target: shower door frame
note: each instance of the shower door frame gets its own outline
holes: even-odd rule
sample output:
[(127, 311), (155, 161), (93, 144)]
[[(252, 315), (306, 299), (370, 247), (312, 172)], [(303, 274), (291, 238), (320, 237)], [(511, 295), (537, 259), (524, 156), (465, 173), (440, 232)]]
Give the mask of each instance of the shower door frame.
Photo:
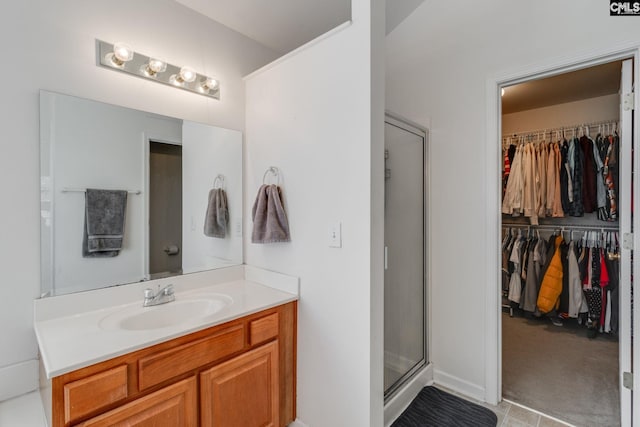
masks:
[[(422, 202), (423, 220), (423, 325), (424, 334), (423, 341), (423, 358), (412, 368), (406, 372), (387, 389), (384, 390), (384, 400), (385, 404), (391, 400), (420, 372), (428, 366), (429, 362), (429, 352), (431, 335), (428, 327), (430, 323), (430, 316), (431, 310), (429, 310), (430, 293), (429, 278), (430, 253), (429, 230), (429, 217), (428, 213), (430, 186), (428, 162), (429, 156), (428, 129), (397, 114), (385, 110), (385, 123), (398, 128), (422, 138), (423, 150), (423, 198)], [(384, 247), (386, 253), (386, 239)], [(386, 182), (384, 186), (386, 192)]]

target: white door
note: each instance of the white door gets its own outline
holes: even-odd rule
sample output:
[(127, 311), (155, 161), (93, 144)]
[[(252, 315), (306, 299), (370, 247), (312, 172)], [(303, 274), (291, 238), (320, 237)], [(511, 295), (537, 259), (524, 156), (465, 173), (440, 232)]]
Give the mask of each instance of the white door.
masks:
[[(632, 264), (633, 246), (632, 223), (637, 221), (633, 216), (633, 168), (632, 132), (633, 122), (633, 110), (629, 108), (626, 101), (627, 95), (632, 93), (633, 77), (633, 60), (629, 59), (622, 62), (621, 83), (620, 90), (621, 94), (620, 131), (620, 193), (618, 210), (620, 214), (620, 230), (622, 239), (620, 265), (620, 314), (619, 349), (621, 426), (640, 426), (640, 415), (636, 414), (636, 419), (632, 419), (632, 406), (638, 407), (638, 393), (633, 398), (631, 389), (625, 385), (632, 373), (632, 302)], [(633, 269), (638, 273), (638, 262)], [(636, 404), (631, 404), (633, 399)]]

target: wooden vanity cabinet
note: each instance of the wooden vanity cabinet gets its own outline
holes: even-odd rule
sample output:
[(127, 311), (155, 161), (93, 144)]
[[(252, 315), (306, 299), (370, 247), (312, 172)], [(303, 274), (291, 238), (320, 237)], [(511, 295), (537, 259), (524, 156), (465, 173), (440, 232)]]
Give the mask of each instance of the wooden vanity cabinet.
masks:
[(286, 426), (295, 419), (295, 365), (297, 302), (292, 302), (184, 336), (52, 378), (52, 427), (82, 426), (87, 427), (118, 426), (191, 427), (200, 426), (233, 427), (277, 427)]

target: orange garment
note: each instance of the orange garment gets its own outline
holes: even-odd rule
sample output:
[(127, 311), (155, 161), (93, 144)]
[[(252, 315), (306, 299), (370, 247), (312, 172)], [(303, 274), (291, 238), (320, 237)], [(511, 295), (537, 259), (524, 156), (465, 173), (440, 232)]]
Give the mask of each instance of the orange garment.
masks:
[(541, 283), (537, 301), (538, 310), (543, 313), (547, 313), (558, 307), (559, 301), (559, 297), (562, 291), (563, 283), (563, 272), (560, 246), (563, 242), (563, 237), (560, 235), (555, 238), (555, 251)]

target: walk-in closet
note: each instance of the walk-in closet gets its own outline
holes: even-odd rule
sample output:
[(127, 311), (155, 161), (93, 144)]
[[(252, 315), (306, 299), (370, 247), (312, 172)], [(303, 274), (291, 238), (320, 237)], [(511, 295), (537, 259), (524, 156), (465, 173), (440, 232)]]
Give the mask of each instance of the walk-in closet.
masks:
[(502, 88), (502, 169), (502, 244), (500, 249), (502, 257), (501, 294), (502, 302), (502, 395), (505, 399), (577, 426), (618, 426), (630, 398), (624, 388), (624, 371), (630, 355), (629, 321), (631, 301), (630, 255), (625, 259), (623, 245), (630, 229), (632, 211), (631, 188), (631, 133), (632, 110), (624, 106), (624, 91), (631, 91), (631, 61), (615, 60), (543, 78), (538, 78)]

